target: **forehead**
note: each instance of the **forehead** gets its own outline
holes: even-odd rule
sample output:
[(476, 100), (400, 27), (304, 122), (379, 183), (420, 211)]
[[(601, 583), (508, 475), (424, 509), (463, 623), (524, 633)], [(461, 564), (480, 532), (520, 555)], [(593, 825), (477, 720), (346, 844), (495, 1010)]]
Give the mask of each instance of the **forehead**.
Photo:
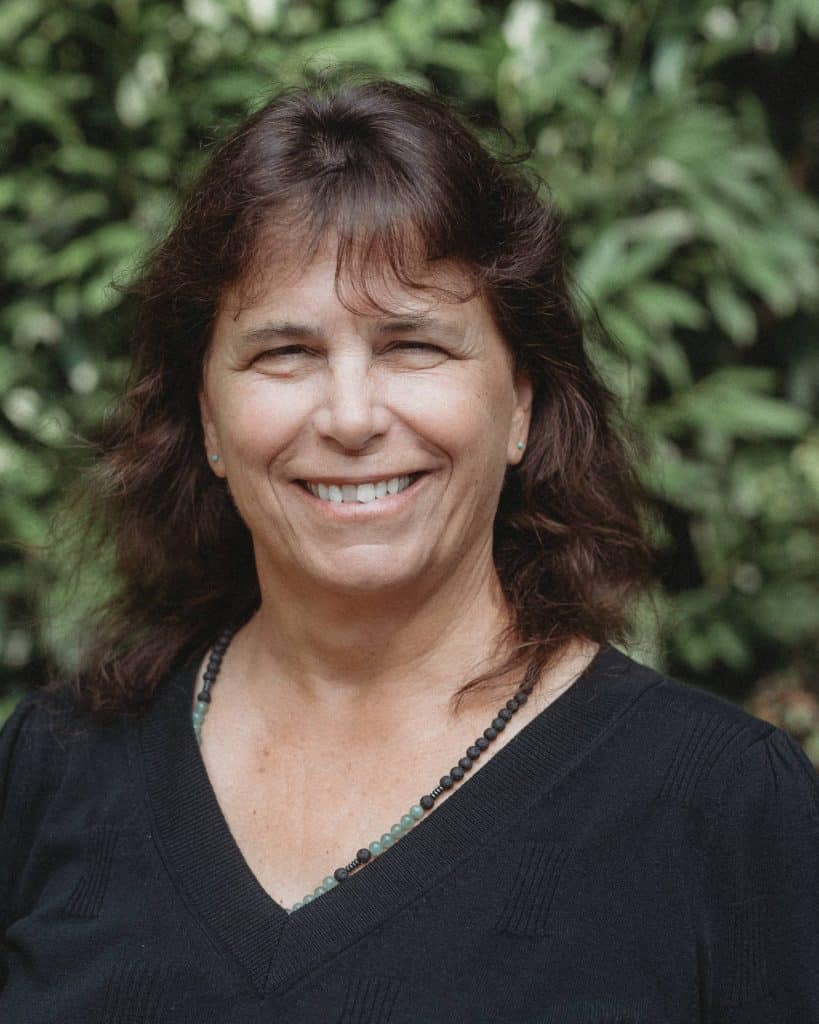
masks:
[(424, 313), (435, 309), (442, 318), (469, 318), (483, 302), (468, 269), (451, 260), (428, 261), (408, 253), (400, 263), (339, 245), (337, 238), (329, 233), (312, 252), (298, 242), (263, 246), (246, 276), (225, 291), (220, 302), (219, 315), (244, 320), (273, 307), (283, 312), (295, 313), (311, 306), (327, 308), (338, 305), (356, 316), (378, 318)]

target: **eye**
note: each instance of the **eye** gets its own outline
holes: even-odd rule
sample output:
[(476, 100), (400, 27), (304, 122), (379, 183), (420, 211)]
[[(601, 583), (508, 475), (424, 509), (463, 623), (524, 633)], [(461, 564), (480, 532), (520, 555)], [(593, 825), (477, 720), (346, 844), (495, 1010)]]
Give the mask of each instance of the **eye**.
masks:
[(290, 346), (283, 346), (278, 348), (266, 350), (258, 354), (254, 359), (257, 360), (266, 358), (300, 354), (301, 353), (310, 353), (304, 346), (292, 345)]
[(421, 351), (438, 352), (443, 353), (443, 349), (438, 346), (431, 343), (426, 343), (414, 341), (408, 341), (404, 342), (398, 342), (390, 347), (397, 349), (406, 349), (412, 351)]

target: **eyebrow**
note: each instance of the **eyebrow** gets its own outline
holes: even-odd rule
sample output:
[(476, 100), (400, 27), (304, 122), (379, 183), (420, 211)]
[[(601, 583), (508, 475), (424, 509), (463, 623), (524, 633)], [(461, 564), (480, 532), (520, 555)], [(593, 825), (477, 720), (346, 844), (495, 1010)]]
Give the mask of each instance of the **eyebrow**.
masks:
[[(455, 339), (462, 337), (462, 332), (454, 325), (426, 314), (419, 314), (379, 320), (374, 330), (376, 335), (382, 336), (388, 334), (405, 334), (422, 331), (431, 332)], [(326, 341), (322, 332), (318, 327), (286, 321), (271, 321), (260, 325), (244, 333), (241, 337), (241, 341), (249, 344), (281, 338)]]

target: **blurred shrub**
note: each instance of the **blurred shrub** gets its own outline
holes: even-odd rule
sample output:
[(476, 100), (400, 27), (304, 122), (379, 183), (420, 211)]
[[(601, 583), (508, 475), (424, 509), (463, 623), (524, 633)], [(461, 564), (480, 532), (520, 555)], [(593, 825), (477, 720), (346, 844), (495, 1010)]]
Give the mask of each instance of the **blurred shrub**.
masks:
[[(568, 219), (568, 244), (577, 258), (577, 283), (620, 344), (589, 338), (599, 366), (649, 440), (651, 458), (643, 473), (664, 514), (665, 559), (656, 596), (665, 627), (659, 634), (647, 609), (636, 655), (676, 675), (739, 699), (751, 699), (757, 681), (781, 671), (808, 698), (819, 638), (819, 428), (816, 420), (819, 356), (814, 334), (819, 292), (819, 208), (814, 198), (819, 115), (808, 99), (789, 108), (788, 131), (769, 116), (777, 89), (758, 86), (791, 59), (816, 66), (819, 8), (809, 0), (683, 5), (646, 0), (472, 2), (468, 0), (189, 0), (177, 2), (6, 0), (0, 9), (0, 138), (6, 159), (0, 182), (3, 302), (0, 359), (0, 535), (9, 542), (0, 553), (0, 685), (25, 689), (43, 676), (45, 653), (71, 664), (71, 626), (45, 606), (62, 584), (59, 563), (37, 554), (56, 502), (79, 462), (78, 438), (91, 436), (116, 395), (125, 367), (127, 324), (111, 281), (125, 278), (136, 255), (163, 234), (179, 191), (225, 124), (280, 83), (292, 81), (305, 60), (355, 61), (411, 83), (435, 84), (487, 125), (496, 114), (531, 155)], [(769, 699), (759, 697), (756, 713), (772, 713)]]

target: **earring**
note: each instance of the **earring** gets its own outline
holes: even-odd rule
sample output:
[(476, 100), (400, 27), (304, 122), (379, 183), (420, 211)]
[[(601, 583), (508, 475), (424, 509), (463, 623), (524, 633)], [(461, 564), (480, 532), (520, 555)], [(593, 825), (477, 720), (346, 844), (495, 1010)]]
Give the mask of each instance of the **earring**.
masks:
[(217, 453), (213, 453), (210, 457), (211, 461), (215, 463), (218, 462), (220, 457)]
[(523, 450), (525, 446), (523, 442), (522, 441), (518, 441), (517, 443), (517, 447), (519, 450)]

